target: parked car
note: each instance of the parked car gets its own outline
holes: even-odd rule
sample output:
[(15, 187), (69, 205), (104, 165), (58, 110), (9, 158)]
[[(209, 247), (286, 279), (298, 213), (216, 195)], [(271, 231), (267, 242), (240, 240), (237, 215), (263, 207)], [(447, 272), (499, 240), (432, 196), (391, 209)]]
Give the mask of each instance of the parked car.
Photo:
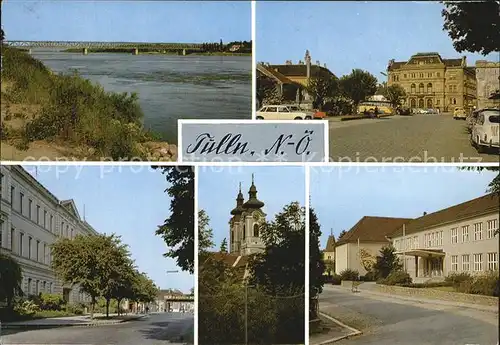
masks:
[(498, 154), (499, 144), (500, 111), (499, 109), (483, 109), (478, 111), (477, 120), (473, 123), (470, 140), (472, 144), (477, 150), (480, 153), (484, 152), (488, 149), (496, 148)]
[(257, 111), (256, 116), (256, 120), (311, 120), (314, 114), (308, 111), (300, 110), (292, 111), (289, 106), (283, 105), (266, 105)]
[(458, 107), (454, 109), (453, 118), (456, 119), (461, 119), (465, 120), (467, 116), (465, 110), (462, 108), (458, 108)]

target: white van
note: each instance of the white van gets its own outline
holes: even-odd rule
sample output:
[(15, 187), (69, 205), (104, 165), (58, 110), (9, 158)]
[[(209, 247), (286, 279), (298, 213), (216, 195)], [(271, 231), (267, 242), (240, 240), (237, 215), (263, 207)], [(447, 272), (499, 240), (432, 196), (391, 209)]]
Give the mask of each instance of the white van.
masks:
[(483, 109), (478, 111), (477, 117), (472, 126), (471, 137), (471, 143), (480, 153), (485, 152), (489, 148), (496, 148), (498, 154), (499, 144), (500, 111), (499, 109)]

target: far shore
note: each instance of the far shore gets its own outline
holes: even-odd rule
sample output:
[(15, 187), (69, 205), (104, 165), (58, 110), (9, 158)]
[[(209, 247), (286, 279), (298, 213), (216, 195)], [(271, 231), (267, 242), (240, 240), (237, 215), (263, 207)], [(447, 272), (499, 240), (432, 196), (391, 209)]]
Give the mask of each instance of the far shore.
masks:
[[(249, 56), (253, 55), (249, 52), (247, 53), (229, 52), (187, 52), (186, 56), (245, 56)], [(132, 54), (132, 49), (118, 48), (116, 49), (88, 49), (87, 52), (89, 54), (104, 53), (117, 54)], [(184, 56), (177, 51), (148, 51), (146, 50), (142, 51), (139, 49), (138, 55), (173, 55)], [(62, 52), (71, 53), (81, 53), (83, 49), (77, 48), (71, 48), (60, 51)]]

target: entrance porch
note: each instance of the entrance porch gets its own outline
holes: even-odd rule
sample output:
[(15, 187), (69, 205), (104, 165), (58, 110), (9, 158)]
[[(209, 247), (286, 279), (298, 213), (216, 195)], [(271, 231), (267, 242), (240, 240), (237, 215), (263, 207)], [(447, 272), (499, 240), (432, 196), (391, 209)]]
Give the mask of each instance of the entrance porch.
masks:
[(406, 261), (405, 269), (412, 278), (415, 283), (430, 281), (440, 281), (444, 280), (445, 274), (444, 260), (445, 254), (442, 250), (422, 249), (414, 249), (412, 250), (396, 252), (401, 258), (403, 256)]

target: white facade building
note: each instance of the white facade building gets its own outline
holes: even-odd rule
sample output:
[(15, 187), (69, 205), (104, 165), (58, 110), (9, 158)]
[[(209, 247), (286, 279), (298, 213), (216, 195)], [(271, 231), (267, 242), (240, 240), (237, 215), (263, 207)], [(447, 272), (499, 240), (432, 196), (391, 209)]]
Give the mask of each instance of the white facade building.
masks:
[(0, 188), (1, 200), (0, 223), (0, 251), (7, 253), (20, 263), (23, 274), (22, 290), (27, 295), (38, 294), (43, 292), (62, 294), (69, 303), (88, 302), (89, 298), (79, 291), (78, 287), (63, 286), (56, 278), (51, 267), (52, 258), (50, 246), (60, 237), (73, 238), (77, 235), (96, 235), (97, 233), (86, 221), (81, 219), (75, 204), (72, 200), (59, 200), (30, 174), (20, 166), (1, 166), (0, 167)]
[(499, 237), (495, 233), (499, 227), (499, 214), (500, 208), (498, 195), (489, 194), (424, 216), (405, 224), (404, 233), (402, 226), (391, 236), (393, 244), (403, 262), (405, 270), (409, 273), (415, 282), (424, 281), (431, 279), (440, 280), (453, 272), (468, 272), (472, 274), (499, 269)]

